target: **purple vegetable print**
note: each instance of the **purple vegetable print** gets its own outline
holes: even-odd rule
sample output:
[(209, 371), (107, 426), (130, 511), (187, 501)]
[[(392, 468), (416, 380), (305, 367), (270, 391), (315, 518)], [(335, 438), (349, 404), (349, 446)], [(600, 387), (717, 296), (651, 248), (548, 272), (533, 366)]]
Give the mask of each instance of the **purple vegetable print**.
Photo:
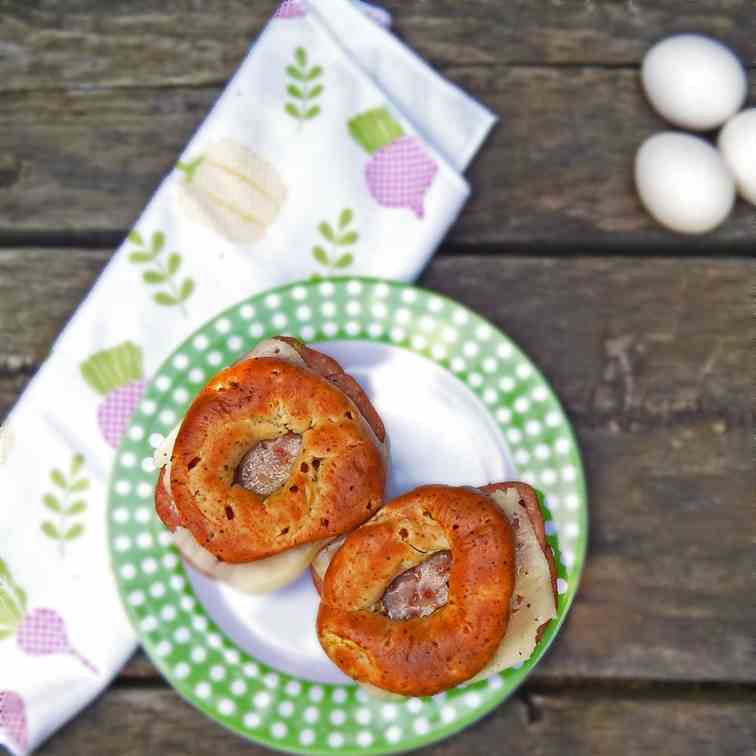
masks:
[(85, 380), (96, 392), (104, 397), (97, 410), (98, 423), (103, 436), (110, 446), (117, 447), (136, 406), (143, 396), (146, 386), (143, 374), (141, 349), (133, 343), (127, 341), (115, 347), (97, 352), (80, 365), (80, 370)]
[(306, 8), (303, 0), (284, 0), (274, 13), (272, 18), (285, 19), (299, 18), (306, 15)]
[(424, 197), (431, 186), (438, 171), (438, 166), (427, 153), (421, 141), (416, 137), (405, 134), (400, 125), (391, 116), (385, 108), (378, 108), (363, 113), (351, 119), (348, 123), (350, 134), (371, 156), (365, 168), (365, 175), (368, 188), (371, 194), (378, 203), (386, 207), (410, 209), (420, 219), (424, 214)]
[(28, 747), (28, 734), (25, 704), (21, 696), (10, 690), (1, 690), (0, 695), (0, 736), (4, 733), (11, 748), (20, 752), (25, 752)]
[(14, 580), (6, 563), (0, 557), (0, 640), (15, 635), (19, 649), (32, 656), (41, 656), (60, 653), (72, 655), (91, 671), (96, 674), (98, 670), (92, 663), (78, 652), (69, 642), (63, 618), (54, 609), (42, 608), (27, 611), (27, 594)]
[(80, 661), (87, 669), (96, 674), (98, 670), (92, 663), (72, 647), (68, 639), (63, 619), (56, 611), (46, 608), (34, 609), (26, 615), (17, 630), (17, 642), (22, 651), (30, 655), (39, 656), (62, 653), (71, 655)]

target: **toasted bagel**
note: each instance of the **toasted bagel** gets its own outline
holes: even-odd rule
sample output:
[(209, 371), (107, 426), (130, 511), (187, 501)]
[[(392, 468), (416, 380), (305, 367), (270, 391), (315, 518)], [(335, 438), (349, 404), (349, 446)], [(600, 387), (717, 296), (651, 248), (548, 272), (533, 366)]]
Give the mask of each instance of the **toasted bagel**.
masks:
[[(322, 586), (322, 600), (317, 619), (317, 632), (322, 647), (335, 664), (353, 679), (402, 695), (431, 695), (454, 686), (475, 675), (492, 658), (506, 632), (514, 579), (514, 551), (512, 531), (505, 516), (489, 497), (472, 489), (433, 485), (418, 488), (386, 505), (372, 520), (348, 535), (328, 566)], [(383, 596), (397, 577), (442, 551), (451, 553), (447, 601), (428, 615), (402, 620), (390, 619), (382, 603)]]
[[(268, 558), (295, 547), (327, 541), (359, 525), (381, 507), (386, 478), (384, 432), (382, 422), (370, 424), (362, 412), (375, 413), (365, 395), (352, 392), (366, 409), (360, 408), (345, 390), (329, 377), (347, 374), (329, 357), (328, 378), (309, 366), (305, 359), (292, 360), (290, 352), (307, 349), (311, 365), (315, 351), (281, 337), (278, 351), (267, 346), (216, 375), (194, 400), (180, 427), (156, 485), (155, 500), (157, 514), (172, 532), (181, 527), (189, 531), (197, 544), (222, 563), (245, 563)], [(263, 482), (260, 468), (261, 464), (271, 466), (271, 474)]]

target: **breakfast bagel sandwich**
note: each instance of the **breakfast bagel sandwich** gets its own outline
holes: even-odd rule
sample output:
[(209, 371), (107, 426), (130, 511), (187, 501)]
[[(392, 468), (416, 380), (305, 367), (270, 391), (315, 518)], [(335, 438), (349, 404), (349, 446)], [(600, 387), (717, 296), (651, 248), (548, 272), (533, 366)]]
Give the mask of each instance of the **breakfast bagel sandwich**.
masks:
[(182, 421), (154, 453), (159, 473), (155, 491), (155, 510), (171, 533), (181, 554), (200, 571), (249, 593), (264, 593), (286, 585), (306, 570), (316, 553), (332, 540), (360, 525), (382, 507), (387, 472), (388, 446), (384, 425), (362, 388), (335, 360), (289, 337), (277, 337), (260, 343), (248, 355), (214, 376), (193, 401)]
[(321, 599), (317, 621), (318, 638), (326, 654), (343, 672), (373, 691), (410, 696), (431, 695), (484, 678), (529, 659), (548, 622), (556, 616), (556, 565), (545, 535), (544, 523), (535, 491), (527, 484), (510, 482), (476, 488), (433, 485), (420, 487), (386, 504), (375, 516), (354, 531), (326, 545), (314, 559), (310, 569)]

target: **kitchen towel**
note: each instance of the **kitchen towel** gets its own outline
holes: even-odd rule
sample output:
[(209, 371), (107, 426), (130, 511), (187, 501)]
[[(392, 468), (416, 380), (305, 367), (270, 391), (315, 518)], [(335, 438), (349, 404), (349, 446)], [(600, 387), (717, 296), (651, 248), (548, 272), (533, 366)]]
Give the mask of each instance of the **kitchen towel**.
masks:
[(29, 752), (99, 693), (133, 652), (137, 641), (120, 603), (111, 573), (106, 539), (105, 488), (118, 443), (153, 371), (181, 340), (216, 313), (248, 295), (292, 280), (352, 273), (411, 281), (417, 276), (457, 216), (470, 191), (462, 173), (495, 121), (490, 113), (436, 73), (388, 31), (389, 18), (380, 8), (346, 0), (287, 0), (277, 10), (214, 107), (55, 344), (49, 356), (7, 419), (0, 440), (0, 741), (17, 754)]

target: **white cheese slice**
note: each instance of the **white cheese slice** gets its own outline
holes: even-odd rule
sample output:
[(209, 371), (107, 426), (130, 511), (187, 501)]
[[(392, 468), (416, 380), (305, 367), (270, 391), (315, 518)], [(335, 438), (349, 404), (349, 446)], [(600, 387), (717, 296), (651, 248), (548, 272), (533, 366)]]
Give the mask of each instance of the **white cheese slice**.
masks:
[(334, 540), (321, 550), (318, 553), (312, 561), (312, 569), (322, 582), (324, 578), (327, 570), (335, 554), (344, 543), (346, 536), (342, 535)]
[(407, 700), (406, 696), (383, 689), (368, 683), (358, 681), (357, 685), (369, 695), (376, 699), (389, 702), (393, 701), (398, 702)]
[(297, 350), (288, 343), (284, 341), (276, 339), (268, 339), (260, 343), (250, 352), (243, 358), (273, 357), (284, 360), (299, 367), (306, 367), (306, 363)]
[(164, 486), (170, 495), (170, 485), (171, 459), (175, 442), (181, 426), (180, 421), (165, 438), (155, 450), (153, 454), (153, 460), (155, 467), (159, 470), (165, 466)]
[(236, 564), (221, 562), (197, 542), (189, 530), (179, 527), (174, 534), (174, 541), (181, 554), (194, 566), (202, 572), (224, 582), (245, 593), (256, 594), (268, 593), (284, 586), (297, 579), (309, 566), (316, 553), (327, 543), (327, 539), (289, 549), (273, 556), (250, 563)]
[(492, 659), (480, 672), (464, 684), (471, 684), (527, 660), (533, 652), (539, 627), (557, 615), (548, 562), (541, 548), (532, 524), (529, 518), (519, 505), (519, 496), (515, 488), (502, 491), (496, 491), (491, 496), (513, 526), (516, 550), (516, 570), (511, 613), (507, 631)]

